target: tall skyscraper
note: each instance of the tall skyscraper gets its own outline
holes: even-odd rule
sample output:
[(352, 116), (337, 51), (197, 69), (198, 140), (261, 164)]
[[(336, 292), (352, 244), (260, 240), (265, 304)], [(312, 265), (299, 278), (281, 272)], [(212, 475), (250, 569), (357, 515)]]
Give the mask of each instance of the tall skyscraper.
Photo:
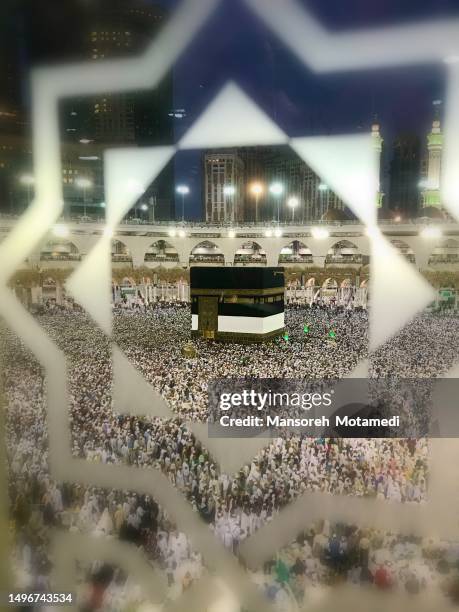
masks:
[(236, 151), (218, 151), (207, 153), (204, 157), (204, 178), (205, 218), (208, 223), (230, 223), (242, 221), (244, 217), (243, 203), (244, 169), (244, 163)]
[(31, 185), (25, 185), (21, 179), (26, 175), (30, 175), (32, 167), (31, 152), (31, 144), (28, 135), (29, 128), (21, 101), (21, 86), (19, 78), (21, 58), (15, 47), (17, 41), (21, 39), (16, 24), (13, 7), (9, 7), (11, 11), (6, 10), (8, 17), (3, 13), (0, 22), (0, 211), (17, 212), (23, 210), (33, 192)]
[(441, 168), (443, 144), (443, 137), (439, 113), (439, 108), (441, 101), (434, 101), (435, 111), (435, 116), (430, 133), (427, 136), (427, 158), (426, 163), (421, 181), (421, 204), (423, 208), (432, 207), (441, 209), (440, 183), (441, 177)]
[[(292, 196), (298, 198), (299, 202), (297, 213), (297, 220), (306, 222), (314, 220), (320, 220), (329, 209), (338, 210), (344, 210), (344, 204), (336, 195), (307, 164), (290, 147), (273, 147), (266, 157), (265, 162), (266, 182), (267, 186), (275, 182), (281, 183), (284, 188), (284, 195), (279, 216), (281, 220), (289, 220), (291, 212), (286, 205), (288, 198)], [(270, 196), (267, 202), (267, 208), (272, 210), (272, 219), (277, 218), (276, 213), (277, 202), (274, 197)]]
[[(64, 104), (61, 110), (64, 138), (78, 144), (93, 143), (98, 147), (105, 147), (121, 145), (138, 146), (148, 146), (173, 143), (173, 118), (168, 115), (173, 105), (173, 74), (169, 72), (157, 87), (147, 90), (122, 93), (114, 92), (102, 92), (95, 97), (72, 100)], [(164, 9), (146, 0), (94, 0), (88, 7), (85, 31), (81, 35), (81, 53), (87, 61), (100, 61), (141, 54), (156, 36), (166, 17)], [(170, 162), (142, 197), (144, 203), (155, 202), (155, 219), (173, 219), (174, 199), (174, 165)], [(80, 176), (87, 174), (93, 186), (86, 193), (86, 208), (89, 212), (99, 205), (103, 198), (103, 179), (101, 158), (90, 163), (87, 169), (81, 168), (81, 158), (88, 158), (87, 151), (83, 149), (76, 158), (64, 160), (69, 170), (77, 170)], [(75, 205), (80, 202), (79, 213), (83, 204), (81, 193), (72, 180), (64, 187), (66, 202)]]
[[(169, 73), (160, 85), (152, 91), (131, 93), (115, 93), (106, 92), (93, 99), (93, 123), (94, 135), (98, 141), (127, 143), (134, 142), (149, 144), (167, 139), (172, 134), (172, 121), (168, 115), (173, 103), (172, 75)], [(85, 41), (85, 52), (87, 57), (95, 60), (113, 58), (142, 53), (157, 33), (165, 18), (165, 11), (158, 6), (142, 0), (134, 0), (126, 3), (121, 0), (97, 0), (92, 4), (91, 25)]]
[(419, 137), (415, 134), (409, 133), (405, 133), (400, 135), (395, 141), (394, 146), (393, 156), (390, 167), (390, 207), (394, 209), (398, 209), (407, 216), (413, 216), (417, 214), (419, 202), (419, 182), (421, 163), (421, 149)]
[[(241, 147), (229, 153), (221, 151), (209, 153), (205, 156), (205, 198), (206, 220), (218, 218), (213, 210), (223, 211), (222, 185), (232, 181), (237, 189), (235, 196), (236, 207), (235, 220), (254, 221), (257, 206), (259, 221), (277, 220), (279, 206), (279, 219), (283, 221), (290, 220), (292, 212), (287, 205), (288, 198), (294, 196), (299, 202), (295, 215), (298, 221), (308, 221), (320, 219), (329, 209), (342, 211), (345, 205), (321, 180), (306, 163), (287, 146), (261, 146), (259, 147)], [(277, 196), (271, 193), (269, 188), (274, 182), (282, 183), (282, 193)], [(260, 184), (261, 192), (255, 197), (251, 187), (255, 184)], [(224, 218), (221, 211), (220, 218)]]

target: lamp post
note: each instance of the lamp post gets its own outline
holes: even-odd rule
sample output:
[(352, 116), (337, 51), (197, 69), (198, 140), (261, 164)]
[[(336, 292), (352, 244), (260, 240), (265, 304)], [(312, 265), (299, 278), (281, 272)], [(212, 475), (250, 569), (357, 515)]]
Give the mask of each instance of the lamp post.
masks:
[(263, 186), (260, 182), (256, 182), (252, 184), (250, 188), (250, 192), (255, 196), (255, 222), (258, 223), (258, 204), (260, 195), (263, 193)]
[(292, 224), (294, 221), (295, 210), (299, 203), (299, 199), (295, 196), (291, 196), (287, 201), (287, 205), (291, 208), (292, 214)]
[(274, 195), (277, 201), (277, 219), (278, 225), (280, 222), (280, 197), (284, 191), (284, 187), (282, 183), (278, 182), (274, 182), (269, 186), (270, 193)]
[(182, 197), (182, 223), (184, 223), (185, 199), (185, 196), (189, 194), (189, 187), (186, 185), (179, 185), (176, 190)]
[(223, 192), (225, 203), (225, 211), (226, 209), (226, 198), (228, 198), (231, 206), (230, 207), (231, 211), (230, 220), (232, 222), (234, 222), (234, 196), (236, 192), (235, 186), (231, 185), (225, 185), (223, 188)]
[(75, 184), (77, 187), (83, 190), (83, 199), (84, 217), (86, 217), (86, 198), (87, 190), (91, 188), (93, 185), (92, 181), (90, 179), (83, 177), (79, 177), (81, 178), (76, 179)]

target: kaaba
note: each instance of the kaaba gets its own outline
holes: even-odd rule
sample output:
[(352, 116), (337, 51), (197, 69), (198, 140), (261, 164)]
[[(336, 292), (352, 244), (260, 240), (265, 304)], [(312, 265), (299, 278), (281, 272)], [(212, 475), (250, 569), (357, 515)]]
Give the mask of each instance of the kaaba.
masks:
[(262, 342), (283, 334), (284, 330), (284, 269), (280, 267), (192, 267), (190, 271), (190, 287), (192, 322), (192, 335), (207, 339), (228, 342)]

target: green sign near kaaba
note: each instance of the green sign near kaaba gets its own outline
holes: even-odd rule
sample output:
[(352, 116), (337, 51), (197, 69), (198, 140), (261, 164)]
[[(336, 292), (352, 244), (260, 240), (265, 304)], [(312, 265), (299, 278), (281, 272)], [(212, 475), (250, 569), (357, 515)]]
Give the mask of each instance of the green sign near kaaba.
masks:
[(136, 295), (136, 289), (135, 287), (127, 286), (121, 286), (120, 290), (122, 294), (127, 295)]

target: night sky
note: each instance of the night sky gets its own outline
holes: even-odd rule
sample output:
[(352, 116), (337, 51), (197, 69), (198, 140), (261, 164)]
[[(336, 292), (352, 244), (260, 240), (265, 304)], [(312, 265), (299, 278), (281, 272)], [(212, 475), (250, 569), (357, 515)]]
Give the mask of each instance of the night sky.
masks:
[[(178, 125), (177, 136), (198, 116), (229, 78), (235, 81), (290, 135), (353, 133), (369, 129), (373, 117), (377, 115), (386, 144), (383, 166), (383, 184), (386, 180), (394, 137), (401, 132), (414, 131), (424, 138), (431, 124), (433, 112), (432, 100), (444, 97), (444, 66), (431, 65), (385, 70), (317, 75), (311, 72), (238, 0), (225, 0), (177, 65), (175, 75), (176, 106), (186, 107), (188, 120)], [(328, 29), (336, 31), (459, 14), (459, 3), (446, 0), (402, 0), (369, 1), (365, 0), (316, 0), (307, 2), (301, 0)], [(200, 162), (190, 154), (182, 154), (177, 161), (177, 178), (191, 185), (192, 193), (200, 193)], [(193, 208), (199, 211), (200, 203), (198, 197), (193, 199)]]
[[(187, 118), (176, 123), (176, 140), (190, 126), (229, 78), (237, 82), (289, 135), (330, 134), (368, 130), (375, 113), (378, 118), (387, 147), (384, 167), (389, 163), (393, 139), (399, 132), (414, 131), (424, 138), (432, 120), (432, 100), (444, 97), (444, 66), (433, 65), (374, 71), (319, 75), (309, 72), (297, 59), (244, 5), (241, 0), (223, 0), (221, 5), (185, 52), (174, 69), (175, 108), (186, 108)], [(326, 27), (335, 31), (447, 16), (459, 16), (459, 0), (309, 0), (299, 0), (302, 5), (307, 6)], [(192, 153), (180, 155), (176, 163), (177, 181), (187, 182), (193, 191), (189, 203), (191, 216), (198, 216), (201, 209), (200, 194), (200, 157)], [(63, 17), (72, 15), (78, 24), (77, 6), (85, 1), (62, 2), (61, 16), (51, 11), (47, 18), (62, 24)], [(171, 10), (179, 3), (174, 0), (156, 0), (156, 4)], [(44, 0), (36, 0), (32, 5), (50, 5)], [(59, 38), (51, 52), (59, 54)], [(67, 48), (72, 46), (71, 37), (65, 37)], [(19, 48), (20, 55), (26, 57), (24, 50)], [(51, 48), (53, 37), (47, 36)], [(38, 19), (36, 11), (34, 21)]]
[[(429, 126), (432, 100), (444, 94), (443, 66), (425, 66), (412, 68), (320, 75), (312, 74), (239, 0), (225, 0), (177, 65), (175, 81), (177, 104), (183, 104), (193, 117), (199, 113), (228, 79), (234, 79), (291, 135), (310, 133), (334, 133), (368, 127), (375, 112), (384, 126), (392, 132)], [(410, 20), (427, 15), (459, 14), (459, 2), (392, 0), (383, 2), (358, 0), (338, 1), (334, 0), (307, 2), (300, 3), (308, 6), (327, 28), (338, 30)], [(163, 5), (172, 4), (164, 0)]]

